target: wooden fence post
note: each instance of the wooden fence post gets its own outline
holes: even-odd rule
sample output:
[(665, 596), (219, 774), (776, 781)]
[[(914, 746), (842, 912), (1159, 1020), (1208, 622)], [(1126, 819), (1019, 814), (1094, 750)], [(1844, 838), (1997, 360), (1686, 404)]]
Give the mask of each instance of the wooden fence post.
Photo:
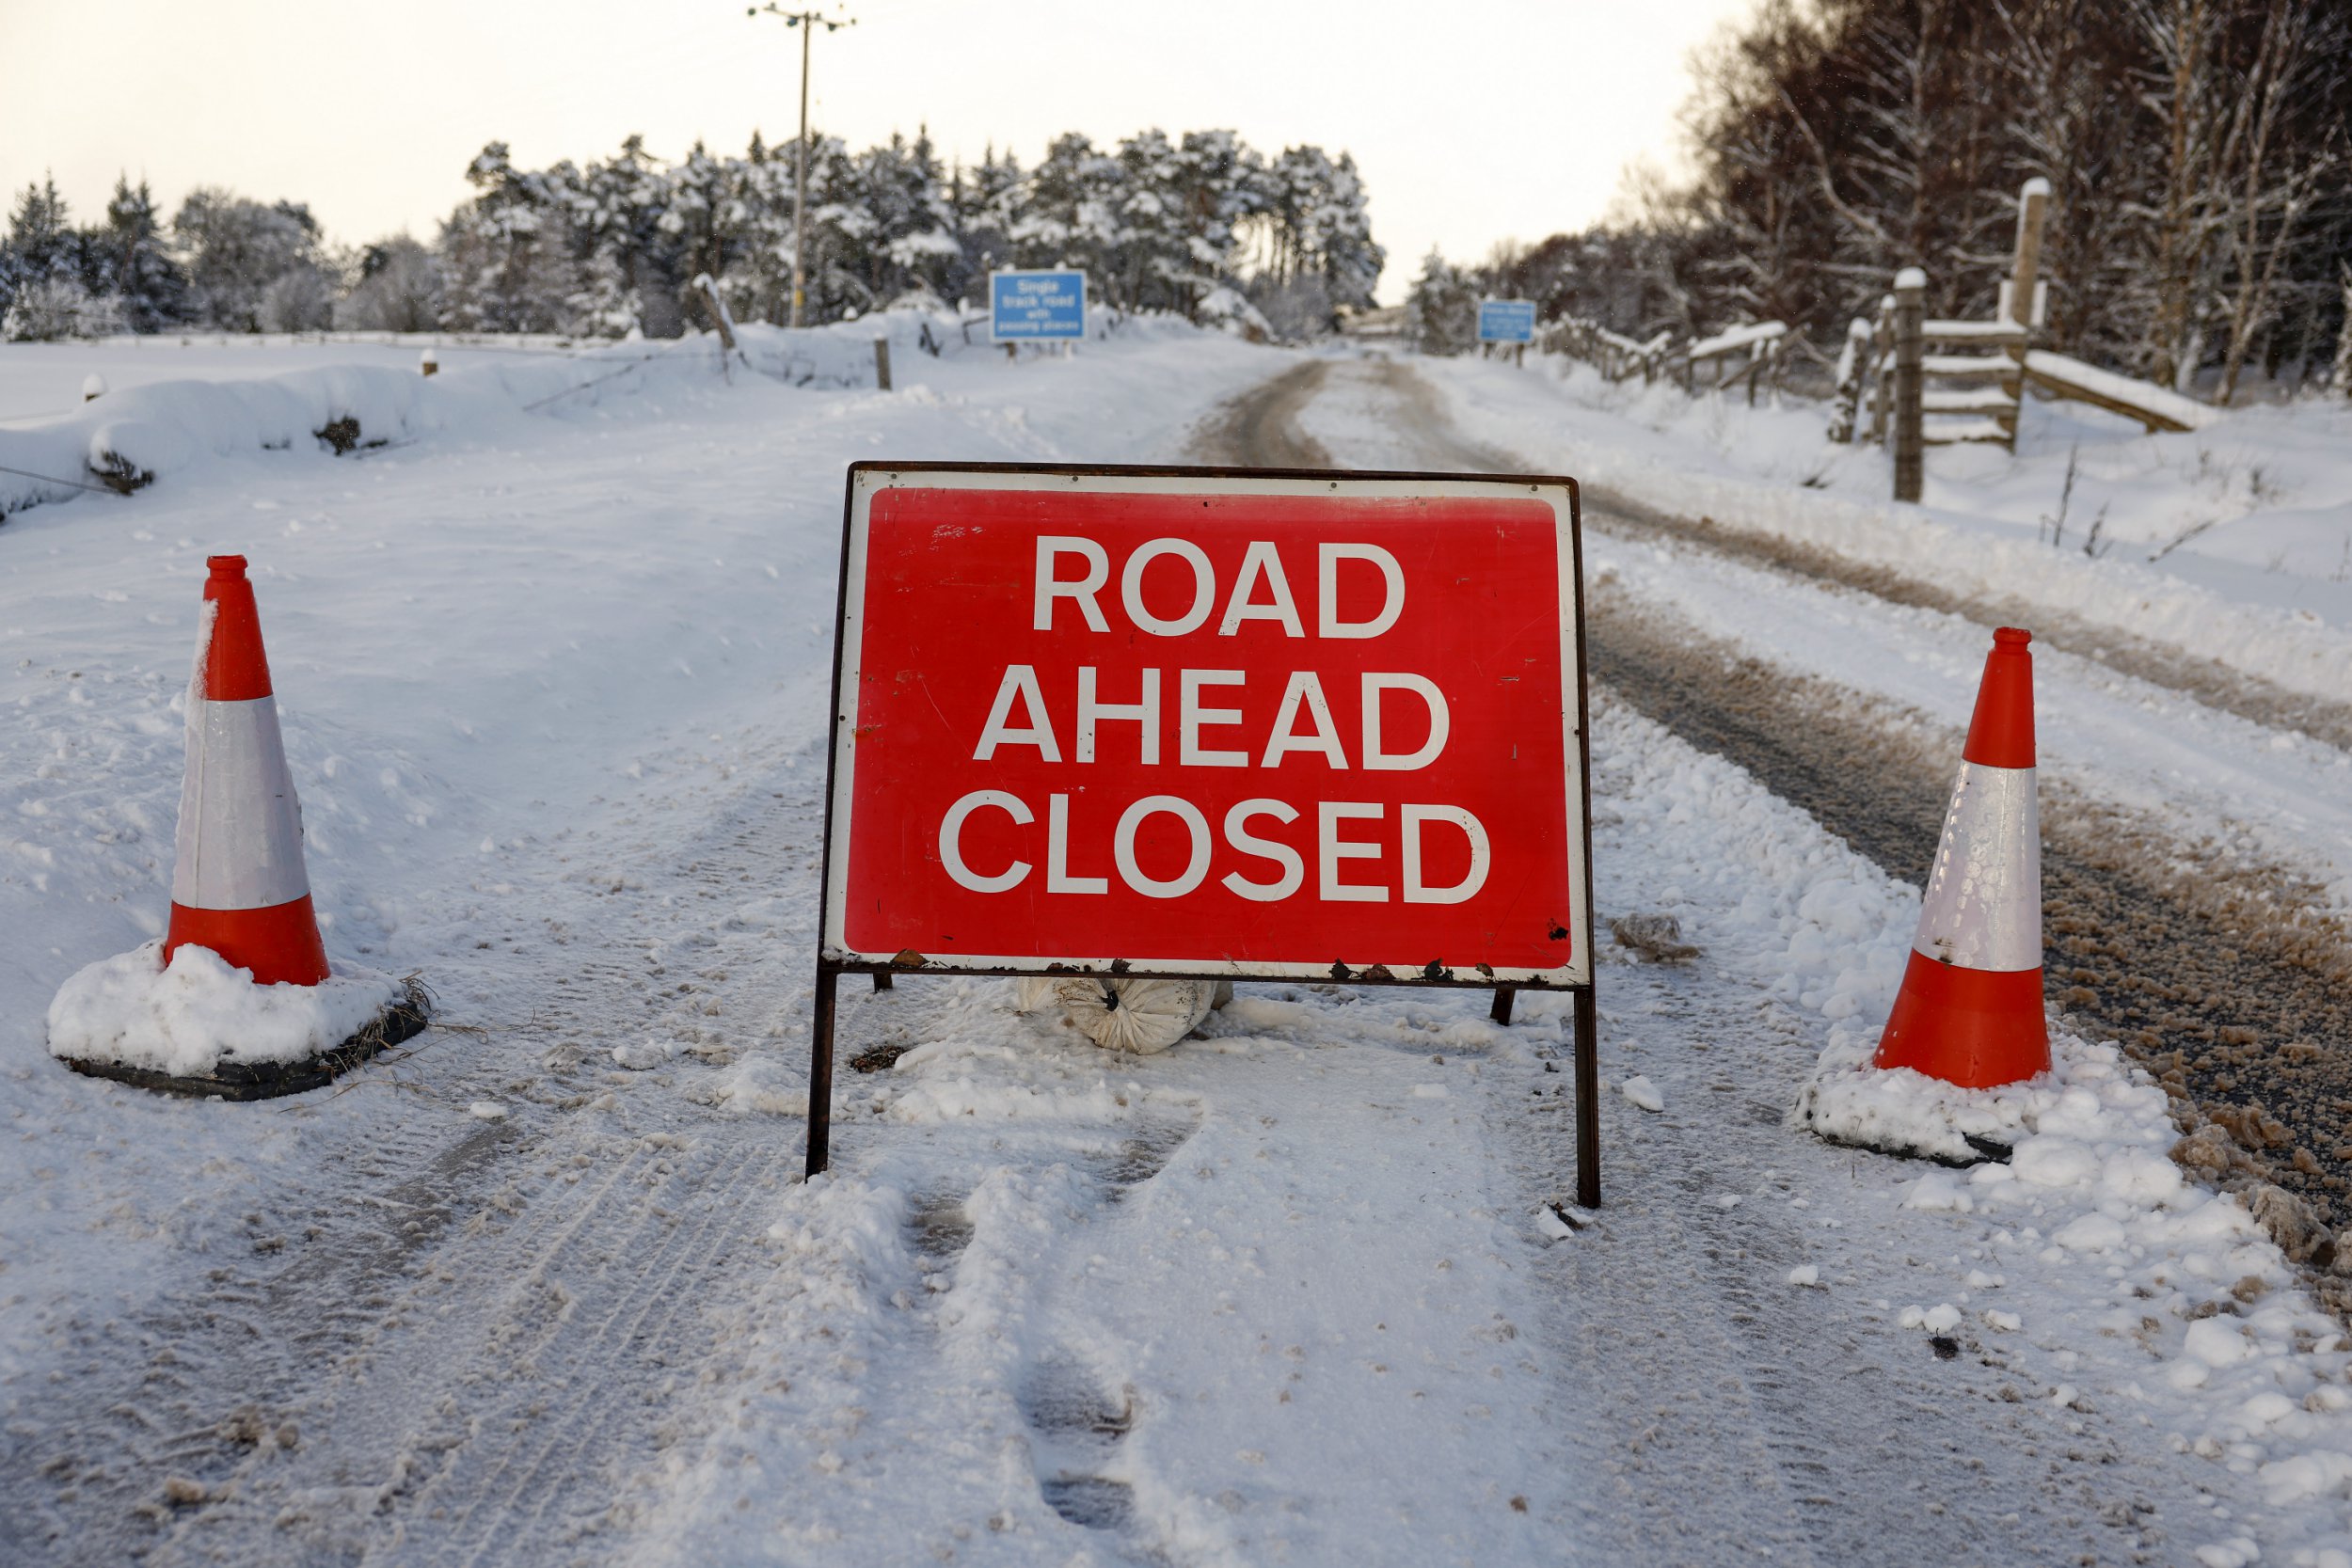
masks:
[(1923, 482), (1922, 395), (1923, 391), (1922, 343), (1926, 276), (1923, 270), (1914, 267), (1901, 270), (1895, 278), (1894, 411), (1892, 438), (1893, 459), (1893, 495), (1896, 501), (1919, 502)]
[(1890, 293), (1882, 298), (1873, 339), (1870, 378), (1873, 387), (1871, 440), (1883, 448), (1887, 443), (1892, 393), (1894, 313), (1895, 296)]
[(702, 294), (721, 340), (723, 355), (733, 355), (737, 346), (734, 326), (730, 314), (719, 294), (715, 282), (707, 273), (696, 275), (690, 287)]
[(892, 390), (890, 353), (890, 343), (887, 337), (878, 336), (873, 339), (873, 343), (878, 388), (882, 391)]
[(1847, 444), (1855, 440), (1863, 388), (1871, 380), (1875, 336), (1871, 324), (1858, 317), (1850, 321), (1846, 342), (1840, 356), (1835, 400), (1826, 436), (1833, 443)]
[[(2021, 190), (2012, 272), (2008, 290), (2010, 320), (2029, 333), (2037, 325), (2035, 306), (2039, 265), (2051, 186), (2046, 179), (2036, 177), (2026, 181)], [(2024, 369), (2030, 339), (2022, 339), (2007, 347), (2014, 368), (2001, 379), (2000, 386), (2012, 396), (2013, 407), (1997, 418), (2007, 436), (2006, 445), (2013, 453), (2026, 388)]]

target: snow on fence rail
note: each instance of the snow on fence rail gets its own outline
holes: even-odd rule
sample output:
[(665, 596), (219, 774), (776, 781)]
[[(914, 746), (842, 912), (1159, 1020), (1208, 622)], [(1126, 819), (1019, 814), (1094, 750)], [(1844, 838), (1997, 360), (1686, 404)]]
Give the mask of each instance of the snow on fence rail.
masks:
[(1622, 381), (1640, 373), (1645, 385), (1655, 379), (1671, 341), (1671, 333), (1661, 331), (1646, 341), (1639, 341), (1611, 330), (1587, 317), (1564, 317), (1544, 328), (1538, 341), (1539, 351), (1564, 354), (1591, 362), (1612, 382)]
[[(1704, 362), (1711, 367), (1710, 390), (1719, 390), (1728, 385), (1745, 381), (1747, 402), (1753, 406), (1758, 383), (1769, 372), (1777, 378), (1783, 346), (1788, 331), (1785, 322), (1772, 321), (1740, 325), (1694, 341), (1678, 352), (1686, 391), (1696, 392), (1697, 367)], [(1728, 368), (1733, 356), (1740, 356), (1740, 370), (1733, 371)]]
[(2026, 380), (2052, 396), (2082, 402), (2139, 420), (2150, 433), (2192, 431), (2208, 425), (2219, 416), (2216, 408), (2161, 387), (2112, 372), (2049, 350), (2028, 349), (2024, 357)]
[(1677, 373), (1688, 390), (1696, 392), (1698, 366), (1710, 367), (1709, 390), (1744, 382), (1752, 404), (1757, 385), (1768, 373), (1776, 377), (1788, 326), (1777, 321), (1742, 325), (1673, 347), (1671, 332), (1662, 331), (1642, 342), (1613, 331), (1587, 318), (1569, 317), (1553, 323), (1540, 341), (1542, 350), (1565, 354), (1592, 362), (1609, 380), (1622, 382), (1639, 373), (1646, 386), (1662, 373)]

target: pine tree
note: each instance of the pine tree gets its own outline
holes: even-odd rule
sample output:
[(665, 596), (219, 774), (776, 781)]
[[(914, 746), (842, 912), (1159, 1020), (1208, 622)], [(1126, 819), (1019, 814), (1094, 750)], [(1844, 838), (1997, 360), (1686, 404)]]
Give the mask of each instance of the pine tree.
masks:
[(92, 253), (103, 259), (105, 293), (115, 296), (125, 330), (144, 334), (167, 331), (192, 319), (189, 277), (168, 250), (161, 219), (146, 182), (131, 187), (126, 175), (120, 175), (107, 209), (105, 228), (92, 236)]
[(51, 176), (27, 185), (12, 206), (7, 241), (0, 247), (0, 328), (10, 338), (48, 339), (70, 334), (78, 312), (87, 306), (87, 291), (80, 281), (76, 241), (66, 206)]
[(1408, 327), (1417, 348), (1424, 354), (1449, 356), (1467, 353), (1475, 342), (1477, 294), (1471, 281), (1433, 248), (1425, 259), (1422, 272), (1413, 284), (1406, 302)]

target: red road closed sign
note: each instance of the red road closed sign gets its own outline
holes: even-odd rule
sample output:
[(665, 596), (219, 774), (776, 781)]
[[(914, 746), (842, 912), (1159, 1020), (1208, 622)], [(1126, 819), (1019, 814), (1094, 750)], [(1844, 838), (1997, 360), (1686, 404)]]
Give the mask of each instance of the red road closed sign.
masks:
[(1580, 988), (1590, 984), (1584, 695), (1576, 491), (1569, 480), (1245, 471), (855, 465), (849, 480), (821, 965), (948, 971), (1060, 971)]

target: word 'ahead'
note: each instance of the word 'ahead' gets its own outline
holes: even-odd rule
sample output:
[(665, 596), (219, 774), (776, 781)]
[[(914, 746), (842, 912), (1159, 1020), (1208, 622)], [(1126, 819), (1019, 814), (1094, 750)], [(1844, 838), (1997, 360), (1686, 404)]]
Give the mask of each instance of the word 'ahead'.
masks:
[(1588, 984), (1582, 686), (1573, 489), (1566, 482), (1407, 476), (1284, 477), (1203, 470), (1020, 470), (858, 465), (850, 475), (828, 853), (825, 958), (830, 961), (1041, 971), (1050, 966), (1306, 977), (1375, 970), (1381, 977), (1546, 985)]

